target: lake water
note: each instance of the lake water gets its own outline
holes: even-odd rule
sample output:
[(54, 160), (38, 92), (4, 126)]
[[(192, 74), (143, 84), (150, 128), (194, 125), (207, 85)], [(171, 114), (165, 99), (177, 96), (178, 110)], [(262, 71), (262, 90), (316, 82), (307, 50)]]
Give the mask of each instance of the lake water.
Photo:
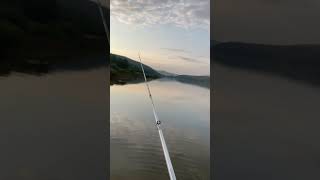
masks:
[[(53, 180), (72, 180), (105, 179), (107, 176), (107, 166), (106, 157), (108, 150), (106, 146), (106, 136), (105, 132), (108, 127), (108, 111), (107, 74), (106, 67), (88, 70), (62, 71), (43, 74), (38, 76), (20, 73), (12, 73), (5, 76), (0, 76), (0, 173), (0, 179), (11, 180), (38, 180), (42, 179)], [(78, 64), (76, 63), (70, 67), (75, 68)]]
[[(161, 79), (150, 82), (150, 86), (160, 121), (162, 122), (163, 131), (176, 175), (177, 179), (182, 180), (204, 180), (209, 179), (210, 169), (210, 93), (209, 89), (170, 80)], [(169, 179), (167, 168), (162, 150), (158, 132), (156, 128), (151, 105), (144, 82), (139, 84), (117, 85), (110, 86), (110, 132), (111, 180), (124, 180), (128, 179), (135, 180), (160, 180)]]
[(213, 119), (214, 135), (213, 139), (214, 145), (214, 160), (213, 164), (215, 180), (232, 180), (236, 179), (255, 180), (299, 180), (303, 179), (314, 180), (320, 180), (320, 117), (320, 90), (319, 86), (312, 86), (309, 84), (290, 80), (276, 76), (257, 73), (240, 69), (235, 69), (220, 65), (215, 65), (213, 69), (215, 79), (214, 88), (215, 94), (213, 104), (214, 114)]
[[(60, 71), (37, 76), (19, 73), (12, 73), (0, 77), (0, 160), (0, 179), (12, 180), (21, 179), (77, 180), (98, 179), (105, 179), (107, 172), (106, 154), (110, 151), (106, 148), (106, 130), (108, 126), (108, 99), (107, 84), (108, 74), (105, 68), (94, 68), (89, 70)], [(216, 65), (213, 69), (215, 77), (213, 106), (214, 146), (214, 180), (224, 180), (245, 179), (249, 180), (264, 179), (285, 180), (283, 179), (298, 180), (302, 179), (315, 180), (320, 179), (320, 120), (320, 88), (276, 76), (262, 74)], [(111, 86), (110, 128), (111, 166), (111, 180), (129, 179), (138, 180), (149, 179), (155, 180), (169, 179), (150, 104), (144, 83)], [(162, 122), (164, 134), (176, 173), (178, 179), (209, 179), (209, 131), (209, 108), (209, 89), (167, 80), (154, 80), (150, 84), (159, 117)]]

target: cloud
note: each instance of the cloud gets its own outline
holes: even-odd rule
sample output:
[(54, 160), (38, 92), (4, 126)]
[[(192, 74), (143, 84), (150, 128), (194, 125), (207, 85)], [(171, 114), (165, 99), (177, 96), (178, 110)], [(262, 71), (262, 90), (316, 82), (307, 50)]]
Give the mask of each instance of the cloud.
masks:
[(190, 53), (191, 52), (183, 49), (171, 48), (160, 48), (167, 51), (176, 52), (186, 53)]
[(147, 26), (151, 25), (162, 24), (169, 24), (173, 25), (177, 27), (188, 28), (199, 28), (209, 30), (210, 18), (210, 0), (111, 0), (110, 3), (110, 13), (112, 18), (114, 18), (120, 22), (127, 24), (131, 24)]
[(184, 61), (191, 62), (191, 63), (206, 64), (205, 62), (201, 61), (198, 60), (193, 58), (182, 56), (175, 56), (178, 58)]

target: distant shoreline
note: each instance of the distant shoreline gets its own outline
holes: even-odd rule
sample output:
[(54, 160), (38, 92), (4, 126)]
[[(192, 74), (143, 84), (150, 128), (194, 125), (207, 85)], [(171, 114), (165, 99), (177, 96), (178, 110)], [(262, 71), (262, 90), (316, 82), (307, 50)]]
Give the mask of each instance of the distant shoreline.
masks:
[(211, 48), (212, 59), (217, 63), (236, 68), (245, 69), (262, 73), (272, 74), (307, 83), (314, 85), (320, 85), (320, 45), (295, 45), (289, 46), (254, 44), (231, 42), (227, 43), (215, 43)]
[[(141, 71), (140, 63), (136, 61), (126, 57), (114, 54), (110, 54), (111, 58), (110, 57), (111, 65), (111, 85), (116, 84), (125, 84), (137, 82), (143, 82), (143, 75)], [(179, 82), (210, 88), (210, 77), (208, 76), (201, 76), (183, 75), (179, 75), (171, 73), (166, 72), (158, 71), (148, 66), (143, 64), (148, 80), (160, 79), (161, 78), (166, 78), (178, 81)]]

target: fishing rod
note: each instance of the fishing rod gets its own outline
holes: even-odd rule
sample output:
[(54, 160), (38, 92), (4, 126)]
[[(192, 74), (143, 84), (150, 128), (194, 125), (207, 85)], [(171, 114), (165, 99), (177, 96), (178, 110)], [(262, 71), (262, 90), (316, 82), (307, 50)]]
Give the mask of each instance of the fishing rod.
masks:
[(100, 14), (102, 19), (105, 32), (107, 37), (108, 43), (110, 45), (109, 31), (106, 21), (102, 7), (102, 5), (100, 1), (101, 0), (97, 0), (97, 2), (99, 9)]
[[(175, 172), (174, 171), (169, 154), (165, 140), (162, 131), (160, 123), (161, 125), (161, 123), (158, 118), (157, 113), (156, 113), (154, 104), (149, 86), (147, 80), (140, 55), (140, 52), (139, 54), (139, 58), (141, 67), (144, 77), (145, 82), (151, 102), (153, 110), (153, 114), (156, 122), (156, 124), (159, 134), (165, 159), (168, 171), (170, 178), (170, 180), (176, 180)], [(102, 18), (103, 23), (105, 32), (106, 34), (109, 45), (110, 45), (109, 32), (109, 30), (106, 21), (103, 11), (101, 2), (99, 1), (101, 0), (97, 0), (97, 3), (99, 8), (100, 14)]]
[(167, 147), (162, 131), (161, 126), (161, 122), (158, 118), (155, 108), (155, 107), (151, 93), (148, 82), (147, 81), (146, 75), (144, 70), (141, 58), (139, 52), (139, 56), (140, 64), (143, 74), (145, 82), (149, 96), (152, 106), (154, 118), (155, 118), (156, 124), (159, 134), (162, 146), (163, 151), (165, 158), (166, 163), (170, 178), (170, 180), (176, 180), (175, 172), (174, 171), (169, 154)]

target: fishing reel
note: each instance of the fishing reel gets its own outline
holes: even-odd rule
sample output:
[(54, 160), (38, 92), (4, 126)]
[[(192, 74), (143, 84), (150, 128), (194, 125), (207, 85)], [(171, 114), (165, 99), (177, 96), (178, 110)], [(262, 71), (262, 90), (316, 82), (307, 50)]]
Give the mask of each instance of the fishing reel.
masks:
[(156, 120), (156, 125), (160, 125), (161, 123), (162, 122), (158, 120), (157, 122)]

